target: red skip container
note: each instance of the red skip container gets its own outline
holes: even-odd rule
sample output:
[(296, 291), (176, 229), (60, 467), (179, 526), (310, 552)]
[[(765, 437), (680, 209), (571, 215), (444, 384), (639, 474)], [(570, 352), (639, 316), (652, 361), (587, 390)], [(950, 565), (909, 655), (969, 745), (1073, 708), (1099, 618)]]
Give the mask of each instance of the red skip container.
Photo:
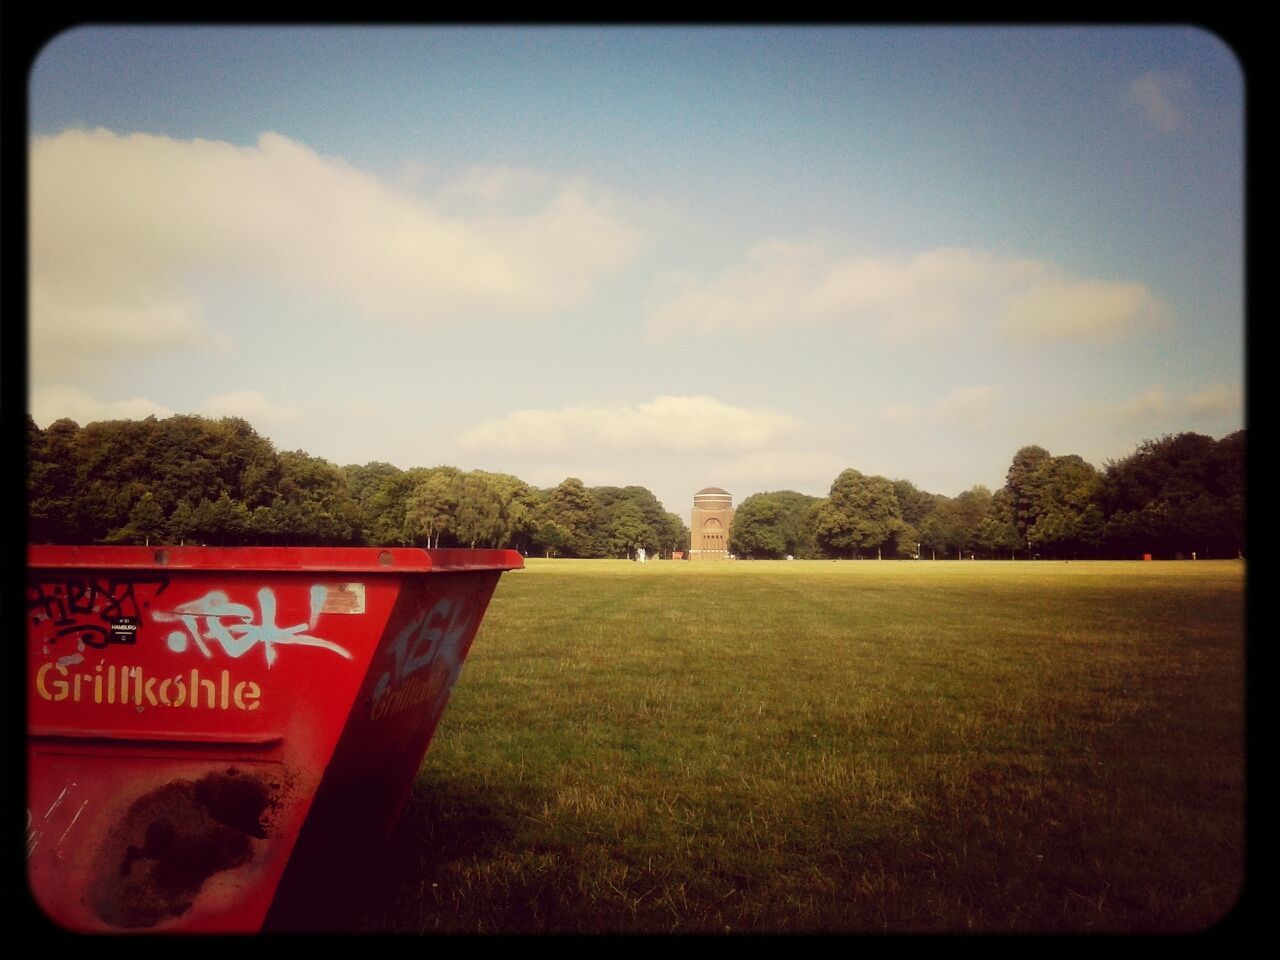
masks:
[(27, 597), (28, 797), (26, 850), (30, 888), (37, 904), (55, 923), (72, 930), (91, 932), (236, 932), (324, 929), (353, 878), (374, 859), (395, 824), (501, 573), (524, 565), (517, 551), (352, 548), (32, 547), (28, 551)]

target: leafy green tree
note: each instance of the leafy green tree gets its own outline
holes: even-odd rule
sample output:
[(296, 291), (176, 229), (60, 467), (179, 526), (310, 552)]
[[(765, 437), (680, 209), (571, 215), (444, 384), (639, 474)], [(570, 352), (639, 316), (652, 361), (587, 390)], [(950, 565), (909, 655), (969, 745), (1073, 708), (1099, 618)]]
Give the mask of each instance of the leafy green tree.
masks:
[(905, 478), (892, 481), (895, 495), (898, 499), (904, 522), (915, 528), (918, 532), (929, 516), (944, 497), (921, 490)]
[(643, 547), (647, 550), (657, 550), (656, 538), (651, 527), (645, 521), (644, 514), (637, 504), (627, 499), (616, 503), (607, 511), (608, 517), (605, 533), (608, 552), (612, 556), (632, 556), (637, 547)]
[(979, 524), (976, 533), (976, 541), (980, 549), (988, 556), (1002, 557), (1006, 554), (1013, 560), (1022, 543), (1012, 519), (1013, 513), (1010, 493), (1004, 488), (993, 494), (987, 514)]
[(328, 461), (297, 450), (279, 454), (280, 475), (277, 497), (272, 501), (272, 508), (281, 516), (280, 529), (287, 542), (333, 545), (359, 542), (361, 537), (361, 516), (359, 506), (352, 496), (345, 477), (340, 469)]
[(410, 541), (415, 543), (424, 538), (426, 547), (439, 547), (441, 536), (454, 536), (456, 519), (461, 491), (461, 471), (451, 467), (438, 467), (425, 472), (416, 479), (405, 501), (404, 514), (404, 530)]
[(204, 428), (208, 435), (207, 445), (208, 455), (217, 468), (220, 490), (226, 490), (232, 502), (241, 502), (248, 510), (270, 503), (281, 475), (279, 460), (272, 445), (240, 417), (225, 417), (214, 421), (205, 421)]
[(513, 475), (504, 473), (487, 473), (485, 476), (489, 486), (497, 500), (499, 520), (498, 532), (491, 544), (496, 547), (508, 547), (526, 553), (532, 544), (532, 536), (539, 499), (535, 490), (523, 481)]
[(78, 424), (67, 418), (59, 419), (42, 432), (28, 416), (28, 462), (27, 485), (28, 511), (28, 537), (34, 542), (75, 542), (80, 527), (78, 451), (77, 439), (80, 431)]
[(1052, 457), (1044, 447), (1032, 445), (1021, 448), (1015, 455), (1006, 476), (1005, 488), (1009, 493), (1012, 510), (1012, 520), (1021, 542), (1028, 542), (1028, 532), (1038, 517), (1038, 505), (1042, 500), (1039, 489), (1041, 474), (1038, 468)]
[(1032, 475), (1030, 486), (1035, 492), (1031, 514), (1033, 521), (1027, 531), (1027, 536), (1035, 548), (1052, 556), (1078, 555), (1095, 556), (1103, 536), (1103, 514), (1097, 502), (1101, 480), (1095, 469), (1076, 454), (1049, 458), (1039, 464)]
[(545, 519), (553, 522), (567, 532), (567, 542), (563, 547), (565, 555), (581, 557), (599, 555), (595, 532), (599, 508), (593, 495), (578, 478), (570, 477), (561, 482), (551, 493), (546, 504)]
[(788, 555), (804, 557), (817, 555), (814, 537), (813, 511), (821, 499), (792, 491), (777, 491), (749, 496), (736, 508), (730, 532), (730, 549), (736, 555), (757, 558), (779, 559)]
[(1122, 557), (1148, 552), (1163, 556), (1188, 555), (1230, 557), (1241, 553), (1244, 547), (1245, 457), (1245, 431), (1238, 431), (1219, 440), (1189, 432), (1142, 443), (1132, 456), (1106, 464), (1099, 499), (1104, 516), (1104, 535), (1109, 552)]
[(782, 529), (777, 505), (764, 494), (755, 494), (743, 500), (734, 512), (729, 538), (729, 549), (737, 556), (756, 558), (779, 559), (787, 554), (787, 545), (785, 535)]
[(865, 475), (853, 469), (846, 469), (836, 479), (825, 502), (817, 510), (816, 540), (826, 551), (841, 556), (859, 556), (862, 550), (875, 550), (880, 556), (885, 545), (893, 542), (904, 526), (899, 505), (891, 483), (883, 477)]
[[(270, 506), (258, 506), (248, 516), (247, 527), (248, 537), (257, 544), (275, 545), (282, 532), (282, 517)], [(176, 508), (174, 516), (179, 512)]]
[[(150, 433), (146, 456), (152, 466), (152, 474), (159, 489), (162, 505), (168, 508), (176, 507), (177, 499), (185, 499), (192, 505), (203, 499), (216, 500), (223, 489), (239, 489), (238, 479), (232, 478), (229, 486), (218, 461), (222, 446), (215, 436), (211, 421), (199, 416), (177, 415), (156, 423)], [(274, 466), (274, 451), (269, 451)], [(275, 478), (270, 485), (275, 486)]]
[(918, 557), (919, 551), (920, 535), (915, 527), (904, 521), (902, 525), (882, 548), (883, 556), (901, 559), (910, 559)]
[(166, 528), (166, 518), (160, 504), (151, 492), (145, 492), (135, 503), (130, 512), (128, 523), (123, 529), (123, 541), (149, 545), (153, 540), (158, 543), (163, 541)]
[(508, 547), (526, 550), (531, 543), (534, 528), (537, 499), (533, 489), (513, 475), (476, 470), (463, 474), (455, 481), (456, 503), (452, 519), (453, 533), (458, 541), (466, 546)]
[(991, 507), (992, 495), (989, 489), (981, 485), (977, 485), (954, 498), (940, 496), (935, 501), (935, 505), (922, 528), (920, 535), (924, 544), (948, 557), (965, 557), (980, 547), (978, 532), (979, 526), (987, 516)]
[(211, 504), (209, 510), (210, 528), (210, 539), (216, 539), (219, 545), (237, 545), (242, 543), (249, 530), (249, 518), (247, 509), (241, 500), (232, 500), (228, 493), (224, 490), (216, 501)]
[(674, 552), (679, 551), (687, 553), (690, 547), (691, 539), (691, 531), (678, 515), (665, 511), (660, 522), (658, 535), (659, 547), (659, 552), (669, 558)]
[(409, 544), (412, 539), (406, 524), (407, 500), (414, 487), (413, 477), (388, 462), (371, 462), (362, 466), (346, 465), (341, 468), (345, 481), (360, 511), (362, 540), (373, 545)]
[(648, 552), (669, 554), (675, 550), (686, 550), (688, 546), (688, 529), (681, 518), (666, 511), (651, 491), (642, 486), (631, 485), (626, 487), (606, 486), (592, 487), (589, 491), (596, 504), (593, 536), (589, 539), (594, 543), (596, 553), (613, 555), (618, 552), (610, 545), (609, 529), (617, 505), (629, 502), (640, 511), (649, 533), (635, 544), (644, 547)]
[(168, 543), (179, 544), (184, 544), (189, 540), (196, 540), (196, 521), (193, 505), (185, 498), (181, 498), (171, 512), (166, 525)]
[[(69, 421), (56, 423), (43, 436), (39, 449), (33, 450), (29, 506), (34, 536), (86, 542), (142, 542), (168, 539), (173, 529), (185, 532), (195, 505), (205, 500), (211, 507), (226, 493), (236, 516), (235, 503), (266, 503), (276, 487), (278, 468), (273, 447), (240, 418), (209, 419), (195, 416), (176, 416), (165, 419), (99, 421), (80, 429)], [(176, 526), (169, 520), (182, 499), (188, 507)], [(57, 516), (63, 527), (52, 531), (47, 519)]]
[(461, 543), (473, 549), (478, 544), (494, 545), (501, 538), (503, 530), (500, 496), (488, 477), (481, 472), (473, 471), (462, 475), (458, 487), (458, 503), (454, 518), (454, 531)]
[(545, 504), (535, 520), (532, 536), (532, 544), (535, 550), (544, 554), (548, 558), (561, 555), (568, 547), (570, 542), (570, 534), (568, 530), (555, 521), (545, 516)]

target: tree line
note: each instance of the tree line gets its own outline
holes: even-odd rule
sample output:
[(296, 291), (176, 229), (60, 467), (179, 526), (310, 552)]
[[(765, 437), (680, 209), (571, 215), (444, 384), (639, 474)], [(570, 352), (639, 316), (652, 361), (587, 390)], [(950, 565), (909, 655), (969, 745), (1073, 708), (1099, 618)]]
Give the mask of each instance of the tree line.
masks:
[[(279, 452), (244, 419), (177, 415), (162, 419), (102, 421), (82, 426), (65, 418), (43, 430), (28, 416), (28, 535), (31, 542), (72, 543), (258, 545), (413, 545), (429, 547), (506, 547), (541, 556), (616, 557), (633, 555), (637, 547), (664, 557), (689, 548), (690, 529), (643, 487), (588, 487), (572, 476), (553, 488), (536, 489), (513, 475), (443, 466), (402, 469), (385, 462), (339, 466), (300, 450)], [(1132, 455), (1096, 469), (1077, 455), (1054, 456), (1037, 445), (1016, 452), (1002, 488), (994, 492), (979, 484), (953, 498), (920, 490), (910, 482), (843, 470), (824, 499), (787, 490), (751, 495), (738, 505), (730, 532), (730, 550), (739, 557), (938, 557), (1234, 557), (1244, 552), (1245, 431), (1216, 439), (1188, 432), (1142, 443)]]
[(865, 475), (853, 469), (842, 471), (824, 499), (786, 491), (750, 495), (737, 508), (730, 533), (730, 549), (736, 556), (758, 558), (801, 557), (1047, 558), (1242, 557), (1245, 547), (1245, 430), (1216, 439), (1188, 432), (1142, 443), (1130, 457), (1107, 462), (1101, 472), (1077, 455), (1053, 456), (1041, 446), (1025, 446), (1014, 455), (1003, 487), (994, 493), (980, 484), (954, 497), (924, 492), (906, 480)]
[(279, 452), (244, 419), (180, 416), (96, 422), (83, 426), (61, 418), (42, 431), (28, 415), (27, 457), (28, 537), (31, 542), (60, 543), (257, 545), (412, 545), (428, 547), (504, 547), (544, 556), (615, 557), (631, 555), (638, 546), (657, 556), (688, 549), (689, 528), (642, 486), (587, 488), (579, 478), (568, 478), (552, 489), (536, 489), (513, 475), (443, 466), (403, 470), (386, 462), (339, 466), (300, 450)]

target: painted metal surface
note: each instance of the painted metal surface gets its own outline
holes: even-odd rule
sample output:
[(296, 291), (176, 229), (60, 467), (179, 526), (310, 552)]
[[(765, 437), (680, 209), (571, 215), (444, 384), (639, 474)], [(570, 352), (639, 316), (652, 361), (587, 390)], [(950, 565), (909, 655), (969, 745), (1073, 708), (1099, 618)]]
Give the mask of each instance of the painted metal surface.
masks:
[(523, 565), (515, 551), (391, 549), (32, 547), (27, 551), (28, 757), (27, 865), (36, 904), (57, 924), (77, 931), (246, 932), (269, 929), (323, 929), (326, 907), (377, 852), (395, 823), (501, 573)]

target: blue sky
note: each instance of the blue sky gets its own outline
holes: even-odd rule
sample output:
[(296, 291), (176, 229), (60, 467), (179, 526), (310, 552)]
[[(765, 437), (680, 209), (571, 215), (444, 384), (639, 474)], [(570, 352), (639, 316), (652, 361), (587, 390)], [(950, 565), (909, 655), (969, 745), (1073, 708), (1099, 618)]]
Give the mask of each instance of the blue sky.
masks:
[(997, 489), (1016, 449), (1031, 442), (1101, 464), (1165, 433), (1193, 430), (1218, 437), (1243, 425), (1243, 75), (1229, 47), (1197, 28), (137, 28), (78, 28), (51, 41), (31, 70), (31, 410), (39, 423), (183, 412), (244, 416), (281, 449), (301, 448), (337, 463), (451, 464), (513, 473), (542, 487), (576, 475), (589, 484), (642, 484), (683, 515), (695, 490), (714, 483), (737, 496), (783, 488), (821, 495), (846, 466), (954, 495), (978, 482)]

